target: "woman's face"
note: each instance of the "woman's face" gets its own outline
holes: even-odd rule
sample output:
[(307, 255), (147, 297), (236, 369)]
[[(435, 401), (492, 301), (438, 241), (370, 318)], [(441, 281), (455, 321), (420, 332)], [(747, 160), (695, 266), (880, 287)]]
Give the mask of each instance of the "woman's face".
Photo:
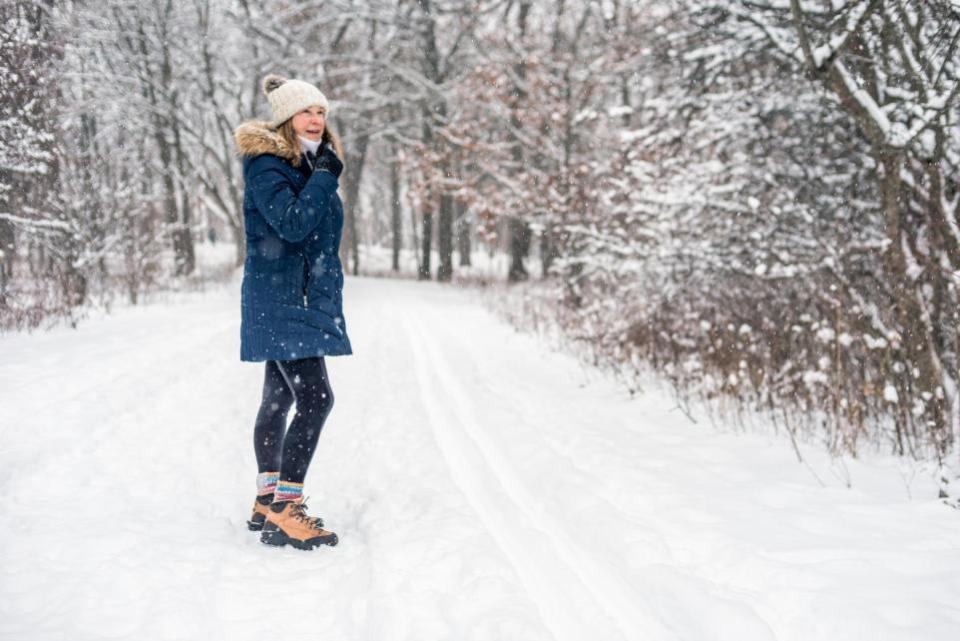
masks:
[(320, 141), (325, 127), (325, 113), (322, 107), (314, 106), (306, 109), (294, 115), (292, 119), (292, 125), (296, 133), (300, 136), (312, 141)]

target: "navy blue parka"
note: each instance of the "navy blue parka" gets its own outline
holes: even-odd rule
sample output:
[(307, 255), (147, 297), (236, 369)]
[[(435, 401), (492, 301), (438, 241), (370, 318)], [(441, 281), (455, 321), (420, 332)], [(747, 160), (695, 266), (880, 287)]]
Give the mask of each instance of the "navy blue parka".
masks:
[(242, 159), (245, 184), (243, 212), (246, 237), (246, 255), (241, 295), (241, 361), (290, 360), (318, 356), (352, 355), (342, 307), (343, 273), (339, 252), (343, 221), (342, 203), (337, 193), (338, 178), (328, 171), (313, 172), (303, 158), (298, 168), (292, 164), (299, 150), (293, 150), (266, 121), (250, 121), (237, 128), (235, 136)]

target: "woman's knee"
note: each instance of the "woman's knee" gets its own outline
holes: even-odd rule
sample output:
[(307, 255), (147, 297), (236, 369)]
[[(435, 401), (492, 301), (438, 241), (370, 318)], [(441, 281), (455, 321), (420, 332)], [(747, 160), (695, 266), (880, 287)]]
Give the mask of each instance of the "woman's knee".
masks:
[(294, 394), (287, 383), (281, 375), (267, 377), (264, 386), (264, 399), (274, 402), (285, 402), (292, 403), (294, 399)]
[(332, 407), (333, 401), (333, 393), (331, 389), (324, 362), (322, 358), (297, 360), (277, 363), (289, 386), (293, 388), (293, 392), (299, 407), (308, 407), (312, 409), (320, 409)]
[(295, 396), (286, 385), (282, 384), (272, 386), (265, 388), (262, 403), (266, 407), (275, 412), (277, 411), (286, 412), (291, 408), (295, 401)]
[(326, 398), (326, 406), (328, 411), (333, 408), (334, 401), (334, 397), (333, 392), (328, 383), (325, 390)]
[(302, 404), (304, 408), (312, 412), (321, 413), (328, 413), (332, 408), (334, 400), (333, 392), (326, 378), (317, 381), (312, 385), (305, 386), (297, 401), (298, 407)]
[(261, 407), (271, 412), (287, 412), (293, 404), (295, 400), (294, 394), (284, 379), (279, 370), (274, 363), (268, 362), (262, 395)]

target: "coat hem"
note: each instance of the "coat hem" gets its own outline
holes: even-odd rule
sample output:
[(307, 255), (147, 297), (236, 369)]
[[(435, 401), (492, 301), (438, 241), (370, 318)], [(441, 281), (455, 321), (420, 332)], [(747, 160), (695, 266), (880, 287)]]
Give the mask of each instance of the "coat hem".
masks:
[(277, 355), (265, 354), (241, 354), (240, 358), (241, 362), (263, 362), (272, 360), (275, 361), (301, 360), (306, 358), (348, 356), (353, 355), (353, 350), (347, 351), (326, 352), (321, 355), (307, 355), (295, 358), (289, 358), (289, 354), (285, 353), (278, 353)]

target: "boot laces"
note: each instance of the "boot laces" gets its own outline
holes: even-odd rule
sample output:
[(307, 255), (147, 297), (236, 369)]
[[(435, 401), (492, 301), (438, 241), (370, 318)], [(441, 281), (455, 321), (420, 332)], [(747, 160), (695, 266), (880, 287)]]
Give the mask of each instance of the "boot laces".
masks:
[(321, 529), (313, 518), (306, 514), (307, 504), (307, 498), (303, 498), (301, 501), (293, 503), (291, 507), (291, 515), (300, 521), (309, 525), (315, 529)]

